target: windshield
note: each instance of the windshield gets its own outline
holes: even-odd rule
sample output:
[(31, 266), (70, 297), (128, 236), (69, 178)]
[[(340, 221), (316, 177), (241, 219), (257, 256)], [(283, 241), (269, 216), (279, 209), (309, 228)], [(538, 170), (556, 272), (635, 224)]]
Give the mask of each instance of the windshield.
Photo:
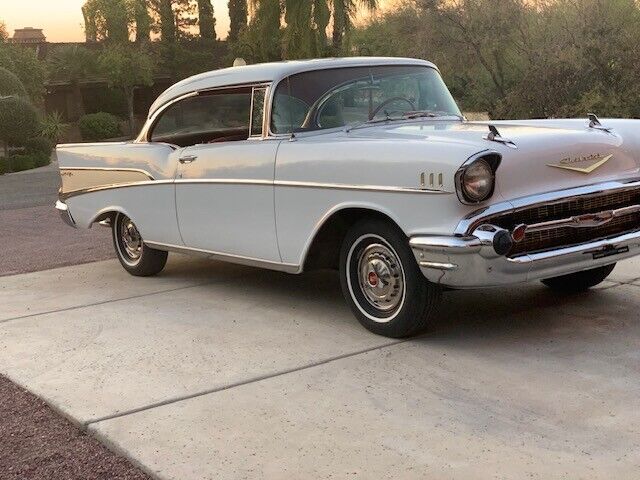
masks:
[(460, 116), (459, 110), (437, 70), (421, 66), (381, 66), (377, 67), (360, 67), (320, 70), (296, 74), (279, 83), (274, 96), (272, 111), (271, 127), (272, 133), (287, 133), (340, 127), (389, 118), (402, 118), (422, 113), (426, 116)]

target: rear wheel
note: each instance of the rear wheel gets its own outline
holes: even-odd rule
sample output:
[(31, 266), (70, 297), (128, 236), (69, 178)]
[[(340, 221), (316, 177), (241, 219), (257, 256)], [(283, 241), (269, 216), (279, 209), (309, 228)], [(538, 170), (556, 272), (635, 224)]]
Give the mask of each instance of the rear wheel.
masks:
[(614, 269), (616, 264), (608, 265), (561, 276), (555, 277), (548, 279), (542, 280), (542, 283), (554, 290), (565, 293), (576, 293), (588, 290), (604, 281)]
[(343, 293), (353, 312), (363, 326), (374, 333), (390, 337), (399, 338), (419, 333), (427, 327), (428, 321), (433, 314), (440, 299), (441, 289), (424, 278), (417, 264), (404, 234), (394, 226), (382, 220), (372, 219), (358, 222), (347, 232), (340, 252), (340, 276)]
[(124, 214), (118, 213), (114, 218), (112, 224), (112, 231), (115, 250), (118, 258), (123, 267), (132, 275), (137, 276), (150, 276), (155, 275), (163, 270), (167, 260), (168, 252), (154, 249), (144, 244), (143, 240), (137, 228), (131, 219)]

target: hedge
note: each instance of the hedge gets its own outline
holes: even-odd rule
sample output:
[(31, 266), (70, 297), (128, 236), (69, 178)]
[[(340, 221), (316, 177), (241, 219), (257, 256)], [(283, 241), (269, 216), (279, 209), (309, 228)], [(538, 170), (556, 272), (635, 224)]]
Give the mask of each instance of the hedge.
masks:
[(81, 117), (78, 123), (82, 138), (85, 141), (98, 141), (121, 136), (120, 122), (117, 116), (104, 112), (99, 112), (92, 114), (88, 114)]
[[(6, 158), (0, 165), (0, 169), (1, 171), (4, 165), (5, 171), (8, 165), (8, 172), (18, 172), (28, 170), (39, 167), (48, 165), (50, 162), (50, 156), (46, 154), (36, 152), (34, 153), (29, 153), (13, 155), (7, 160)], [(7, 173), (6, 171), (1, 173)]]

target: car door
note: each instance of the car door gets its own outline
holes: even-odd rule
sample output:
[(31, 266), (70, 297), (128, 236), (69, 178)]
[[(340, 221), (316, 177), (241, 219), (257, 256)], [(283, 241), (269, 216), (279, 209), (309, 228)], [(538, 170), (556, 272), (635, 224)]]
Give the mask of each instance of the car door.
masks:
[(178, 114), (186, 140), (181, 140), (183, 148), (180, 152), (175, 184), (177, 219), (184, 246), (189, 248), (233, 256), (279, 263), (281, 259), (278, 250), (275, 227), (274, 202), (274, 167), (278, 141), (265, 139), (262, 134), (266, 86), (255, 86), (214, 90), (190, 98)]

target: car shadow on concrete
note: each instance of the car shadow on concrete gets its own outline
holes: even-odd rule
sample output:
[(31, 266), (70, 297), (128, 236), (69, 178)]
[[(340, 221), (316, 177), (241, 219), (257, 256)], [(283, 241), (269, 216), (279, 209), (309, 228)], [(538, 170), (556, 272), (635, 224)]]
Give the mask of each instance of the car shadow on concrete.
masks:
[[(537, 282), (490, 289), (447, 291), (443, 293), (442, 302), (427, 332), (414, 340), (425, 343), (451, 340), (498, 339), (506, 336), (539, 342), (556, 338), (559, 330), (593, 328), (593, 322), (599, 323), (616, 322), (622, 317), (635, 318), (634, 301), (621, 299), (613, 282), (583, 293), (572, 295), (559, 294)], [(246, 295), (269, 298), (271, 303), (292, 305), (302, 312), (322, 303), (322, 311), (330, 312), (332, 322), (356, 322), (342, 295), (337, 272), (328, 270), (309, 272), (300, 275), (296, 275), (208, 260), (194, 260), (202, 263), (201, 277), (217, 282), (213, 288), (239, 289)], [(193, 262), (182, 262), (162, 275), (187, 275)], [(323, 321), (321, 317), (314, 315), (300, 321)], [(229, 280), (222, 286), (218, 281), (225, 277)], [(616, 306), (617, 313), (611, 309), (612, 304)]]

